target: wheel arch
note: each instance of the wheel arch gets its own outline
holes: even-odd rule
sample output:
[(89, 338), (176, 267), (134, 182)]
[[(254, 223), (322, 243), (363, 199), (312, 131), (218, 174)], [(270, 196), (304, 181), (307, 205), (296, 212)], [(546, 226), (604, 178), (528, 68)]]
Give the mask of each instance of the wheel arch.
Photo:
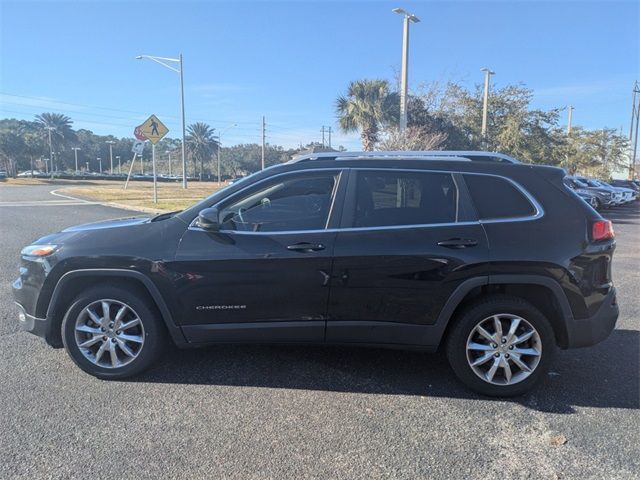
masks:
[(182, 331), (175, 323), (171, 313), (158, 289), (151, 279), (142, 273), (137, 271), (124, 269), (82, 269), (67, 272), (58, 281), (53, 291), (47, 310), (46, 317), (48, 321), (48, 333), (46, 337), (48, 343), (55, 347), (62, 347), (62, 340), (60, 327), (69, 302), (82, 291), (92, 286), (106, 281), (118, 279), (122, 283), (147, 295), (158, 311), (171, 338), (176, 345), (183, 345), (187, 343)]
[(543, 315), (550, 321), (555, 335), (557, 344), (562, 348), (567, 348), (568, 342), (568, 334), (567, 323), (573, 319), (572, 311), (567, 298), (559, 283), (548, 277), (537, 275), (494, 275), (487, 277), (479, 277), (465, 281), (455, 290), (443, 308), (438, 318), (437, 324), (441, 326), (441, 332), (440, 345), (447, 336), (458, 314), (476, 299), (482, 296), (500, 293), (514, 296), (524, 299), (540, 310)]

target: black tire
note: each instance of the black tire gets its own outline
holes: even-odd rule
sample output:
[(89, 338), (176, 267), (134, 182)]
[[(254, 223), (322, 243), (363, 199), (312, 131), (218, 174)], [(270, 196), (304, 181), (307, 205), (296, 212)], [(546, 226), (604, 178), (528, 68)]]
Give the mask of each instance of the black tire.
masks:
[[(85, 372), (102, 379), (122, 379), (134, 376), (142, 372), (154, 364), (166, 346), (167, 335), (164, 325), (156, 308), (143, 292), (134, 289), (126, 290), (122, 288), (104, 285), (100, 285), (87, 290), (75, 298), (68, 309), (62, 323), (62, 338), (65, 349), (74, 362)], [(143, 329), (139, 330), (144, 341), (136, 357), (125, 365), (114, 368), (105, 368), (90, 361), (82, 352), (76, 340), (76, 322), (79, 316), (87, 306), (104, 299), (113, 300), (124, 303), (132, 309), (138, 316)]]
[[(551, 324), (541, 312), (528, 302), (518, 297), (498, 294), (482, 298), (465, 308), (455, 320), (446, 340), (446, 352), (449, 363), (457, 376), (466, 386), (474, 391), (487, 396), (508, 397), (521, 395), (528, 391), (545, 375), (557, 349), (555, 337)], [(538, 333), (542, 347), (539, 363), (527, 377), (517, 383), (500, 385), (490, 383), (474, 372), (467, 355), (467, 341), (476, 325), (490, 317), (503, 314), (511, 314), (526, 320)]]

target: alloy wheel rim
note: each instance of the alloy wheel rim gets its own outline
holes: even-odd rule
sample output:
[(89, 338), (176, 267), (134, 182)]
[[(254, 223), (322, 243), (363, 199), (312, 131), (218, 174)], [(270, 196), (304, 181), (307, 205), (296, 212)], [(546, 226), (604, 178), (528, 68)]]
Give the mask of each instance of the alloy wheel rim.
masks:
[(466, 353), (468, 364), (476, 375), (484, 381), (491, 384), (503, 386), (516, 384), (523, 381), (531, 375), (539, 365), (542, 355), (542, 344), (539, 333), (530, 323), (520, 316), (505, 313), (493, 315), (484, 319), (476, 324), (468, 337), (466, 345)]
[(85, 358), (95, 365), (104, 368), (114, 369), (123, 367), (136, 359), (140, 354), (144, 345), (145, 332), (141, 319), (132, 307), (121, 301), (110, 299), (102, 299), (93, 302), (85, 307), (78, 315), (74, 328), (76, 345)]

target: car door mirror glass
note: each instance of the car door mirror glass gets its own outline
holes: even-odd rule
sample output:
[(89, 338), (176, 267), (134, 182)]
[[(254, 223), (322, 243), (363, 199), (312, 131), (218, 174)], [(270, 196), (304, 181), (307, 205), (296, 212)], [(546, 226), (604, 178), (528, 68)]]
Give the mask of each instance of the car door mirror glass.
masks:
[(211, 207), (213, 208), (207, 208), (200, 211), (196, 222), (196, 226), (202, 229), (209, 231), (220, 231), (219, 212), (217, 208)]

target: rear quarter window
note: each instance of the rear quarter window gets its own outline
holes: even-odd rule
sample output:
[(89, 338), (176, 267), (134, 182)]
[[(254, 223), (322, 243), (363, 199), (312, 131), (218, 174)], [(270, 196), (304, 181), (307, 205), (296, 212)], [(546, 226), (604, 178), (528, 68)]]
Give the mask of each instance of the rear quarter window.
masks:
[(465, 174), (464, 178), (477, 211), (480, 220), (484, 220), (518, 218), (534, 216), (536, 213), (536, 208), (518, 188), (512, 183), (506, 179), (494, 176)]

